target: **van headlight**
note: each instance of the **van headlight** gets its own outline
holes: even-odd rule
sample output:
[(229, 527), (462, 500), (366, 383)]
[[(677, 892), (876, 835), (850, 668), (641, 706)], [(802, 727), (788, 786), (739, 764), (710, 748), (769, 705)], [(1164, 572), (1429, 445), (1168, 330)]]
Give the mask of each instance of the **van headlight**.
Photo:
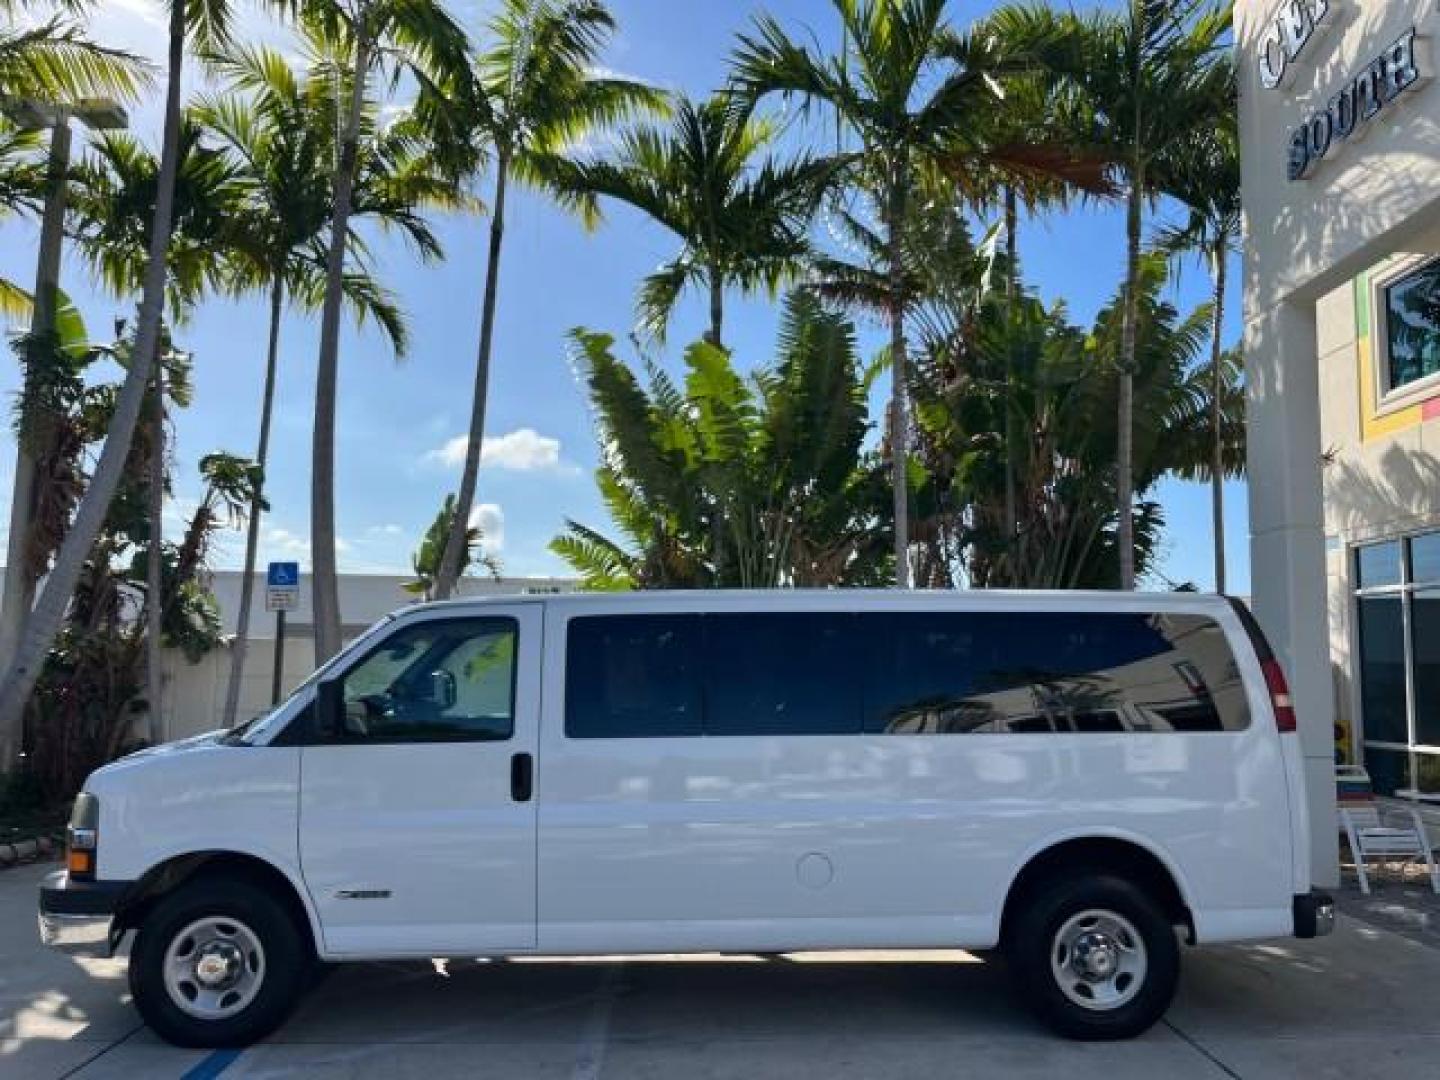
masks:
[(83, 791), (75, 801), (66, 831), (66, 866), (71, 878), (89, 880), (95, 877), (98, 838), (99, 802), (97, 796)]

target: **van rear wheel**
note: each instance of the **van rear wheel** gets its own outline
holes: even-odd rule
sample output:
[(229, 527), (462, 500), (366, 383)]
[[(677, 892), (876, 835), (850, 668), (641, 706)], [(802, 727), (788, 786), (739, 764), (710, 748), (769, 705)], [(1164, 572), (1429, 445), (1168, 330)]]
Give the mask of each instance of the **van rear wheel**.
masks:
[(129, 972), (131, 992), (142, 1018), (159, 1036), (178, 1046), (211, 1048), (245, 1046), (270, 1033), (284, 1021), (301, 994), (310, 960), (309, 944), (284, 905), (244, 881), (211, 879), (185, 884), (159, 901), (140, 925), (131, 954)]
[(1026, 1002), (1051, 1028), (1068, 1037), (1086, 1040), (1123, 1039), (1143, 1033), (1163, 1016), (1173, 999), (1178, 982), (1179, 948), (1174, 929), (1161, 908), (1147, 893), (1126, 879), (1106, 874), (1066, 879), (1052, 879), (1031, 891), (1008, 938), (1007, 956)]

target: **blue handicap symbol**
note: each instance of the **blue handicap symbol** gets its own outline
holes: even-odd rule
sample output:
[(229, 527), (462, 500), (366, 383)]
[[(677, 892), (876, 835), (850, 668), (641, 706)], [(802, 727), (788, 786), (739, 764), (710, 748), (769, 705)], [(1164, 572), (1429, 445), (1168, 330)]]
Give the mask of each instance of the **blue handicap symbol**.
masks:
[(298, 586), (299, 571), (297, 562), (272, 562), (268, 564), (267, 579), (267, 586), (273, 588), (290, 588)]

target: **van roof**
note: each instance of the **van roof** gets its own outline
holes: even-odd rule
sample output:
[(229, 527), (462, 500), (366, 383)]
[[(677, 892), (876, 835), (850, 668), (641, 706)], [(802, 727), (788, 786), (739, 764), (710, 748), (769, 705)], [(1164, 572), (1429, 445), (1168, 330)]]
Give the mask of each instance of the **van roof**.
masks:
[(1112, 608), (1131, 610), (1150, 608), (1171, 611), (1228, 609), (1231, 600), (1222, 594), (1193, 592), (1123, 592), (1116, 590), (916, 590), (856, 588), (848, 589), (718, 589), (498, 594), (421, 603), (401, 609), (396, 615), (439, 610), (473, 610), (513, 603), (542, 603), (569, 607), (624, 606), (664, 609), (707, 609), (751, 606), (763, 610), (814, 607), (834, 610), (870, 606), (908, 609), (986, 607), (1055, 608), (1077, 610)]

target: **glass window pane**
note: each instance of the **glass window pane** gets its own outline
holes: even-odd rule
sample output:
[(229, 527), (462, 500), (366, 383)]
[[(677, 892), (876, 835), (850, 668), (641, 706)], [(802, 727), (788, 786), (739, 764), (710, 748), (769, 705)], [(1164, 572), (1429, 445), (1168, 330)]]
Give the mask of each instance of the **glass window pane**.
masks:
[(1402, 601), (1399, 595), (1389, 596), (1364, 596), (1359, 599), (1359, 638), (1362, 717), (1364, 736), (1367, 741), (1408, 743), (1405, 703), (1404, 656)]
[(1411, 766), (1414, 782), (1412, 786), (1422, 794), (1433, 795), (1440, 794), (1440, 754), (1417, 752), (1412, 759)]
[(1396, 790), (1411, 788), (1410, 753), (1378, 748), (1367, 745), (1364, 751), (1365, 768), (1371, 779), (1373, 791), (1380, 795), (1393, 795)]
[(634, 616), (589, 616), (570, 620), (567, 639), (565, 728), (568, 738), (676, 737), (701, 735), (700, 684), (697, 671), (699, 616), (642, 615)]
[(1359, 585), (1362, 589), (1400, 584), (1401, 578), (1400, 553), (1399, 540), (1382, 543), (1363, 546), (1356, 549), (1357, 572)]
[(957, 613), (953, 614), (865, 616), (867, 645), (866, 730), (890, 733), (1198, 731), (1242, 728), (1248, 721), (1248, 711), (1232, 655), (1222, 630), (1208, 618), (1100, 613)]
[(399, 629), (343, 676), (345, 738), (351, 740), (389, 742), (463, 741), (505, 740), (513, 733), (513, 698), (517, 625), (509, 618), (431, 620)]
[(1423, 744), (1440, 746), (1440, 589), (1416, 590), (1412, 599), (1413, 684), (1415, 697), (1416, 742)]
[(802, 613), (751, 614), (710, 614), (703, 617), (705, 640), (705, 734), (721, 736), (858, 734), (860, 730), (859, 682), (853, 655), (855, 616)]
[(1384, 290), (1385, 296), (1390, 388), (1394, 389), (1440, 371), (1440, 259), (1406, 276)]
[(1440, 533), (1431, 533), (1415, 537), (1409, 541), (1411, 569), (1410, 580), (1414, 583), (1440, 582)]

